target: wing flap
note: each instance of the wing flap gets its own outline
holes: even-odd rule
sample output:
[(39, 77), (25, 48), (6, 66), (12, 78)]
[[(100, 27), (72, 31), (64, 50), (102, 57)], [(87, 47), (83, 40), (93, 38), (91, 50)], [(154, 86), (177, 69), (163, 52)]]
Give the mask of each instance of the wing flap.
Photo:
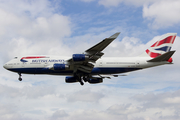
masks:
[(91, 55), (91, 58), (90, 56), (89, 61), (94, 62), (100, 58), (102, 58), (100, 57), (104, 55), (105, 54), (101, 52), (99, 53), (94, 54), (96, 55)]
[(87, 65), (79, 65), (77, 69), (78, 70), (79, 70), (86, 73), (91, 73), (91, 72), (94, 67), (94, 65), (90, 63), (85, 64)]

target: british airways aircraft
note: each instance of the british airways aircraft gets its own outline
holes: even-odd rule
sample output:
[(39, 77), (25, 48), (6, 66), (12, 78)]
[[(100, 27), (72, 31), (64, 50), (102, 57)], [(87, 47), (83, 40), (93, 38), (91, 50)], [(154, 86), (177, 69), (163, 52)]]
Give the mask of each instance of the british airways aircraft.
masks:
[(3, 67), (8, 70), (19, 74), (19, 81), (22, 81), (21, 74), (40, 74), (59, 75), (63, 75), (67, 76), (65, 79), (66, 83), (80, 82), (81, 85), (84, 85), (84, 82), (88, 82), (91, 84), (102, 83), (104, 78), (116, 77), (125, 75), (124, 73), (156, 66), (167, 64), (172, 64), (172, 60), (171, 56), (173, 55), (175, 51), (170, 51), (176, 37), (176, 33), (168, 33), (162, 36), (160, 40), (156, 42), (148, 49), (141, 55), (136, 57), (101, 57), (105, 54), (102, 51), (114, 40), (117, 38), (120, 33), (119, 32), (105, 39), (87, 50), (81, 54), (73, 54), (72, 57), (54, 56), (45, 55), (35, 56), (28, 56), (16, 57), (12, 60), (6, 63)]

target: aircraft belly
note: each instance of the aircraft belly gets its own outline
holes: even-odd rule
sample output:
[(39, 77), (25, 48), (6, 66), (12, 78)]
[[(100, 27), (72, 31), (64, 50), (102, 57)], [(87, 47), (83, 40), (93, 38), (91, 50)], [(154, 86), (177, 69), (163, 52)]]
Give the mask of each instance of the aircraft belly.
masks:
[(73, 71), (71, 70), (61, 71), (57, 71), (51, 70), (47, 68), (13, 68), (8, 70), (19, 73), (30, 74), (49, 74), (64, 75), (70, 75), (71, 74), (72, 76)]
[[(8, 70), (19, 73), (30, 74), (45, 74), (60, 75), (71, 75), (73, 74), (73, 70), (72, 70), (56, 71), (48, 69), (49, 68), (12, 68)], [(143, 68), (133, 68), (117, 67), (95, 67), (97, 68), (93, 68), (92, 72), (90, 74), (94, 75), (103, 74), (113, 74), (122, 73), (138, 70)]]
[(121, 68), (113, 67), (100, 67), (98, 68), (94, 68), (91, 73), (94, 74), (112, 74), (123, 73), (137, 70), (141, 69), (143, 68), (129, 68), (119, 67)]

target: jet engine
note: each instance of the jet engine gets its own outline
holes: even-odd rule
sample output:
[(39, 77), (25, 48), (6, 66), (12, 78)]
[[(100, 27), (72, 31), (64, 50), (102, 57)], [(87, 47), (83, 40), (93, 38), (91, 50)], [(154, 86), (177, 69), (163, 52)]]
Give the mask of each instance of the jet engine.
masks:
[(71, 83), (78, 82), (76, 78), (74, 77), (66, 77), (65, 80), (66, 83)]
[(63, 64), (54, 64), (52, 68), (53, 70), (58, 71), (65, 70), (69, 69), (69, 65)]
[(72, 59), (73, 57), (73, 61), (77, 62), (80, 61), (84, 61), (88, 59), (89, 57), (87, 55), (83, 54), (73, 54)]
[(103, 81), (103, 79), (101, 78), (91, 78), (87, 81), (91, 84), (95, 84), (104, 82)]

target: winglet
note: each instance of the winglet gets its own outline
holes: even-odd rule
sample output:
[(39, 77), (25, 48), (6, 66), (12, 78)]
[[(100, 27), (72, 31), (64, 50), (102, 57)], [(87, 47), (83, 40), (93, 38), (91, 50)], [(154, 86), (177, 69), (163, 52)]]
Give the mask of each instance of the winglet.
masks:
[(116, 39), (120, 33), (121, 32), (118, 32), (116, 33), (109, 37), (109, 38), (114, 39)]

